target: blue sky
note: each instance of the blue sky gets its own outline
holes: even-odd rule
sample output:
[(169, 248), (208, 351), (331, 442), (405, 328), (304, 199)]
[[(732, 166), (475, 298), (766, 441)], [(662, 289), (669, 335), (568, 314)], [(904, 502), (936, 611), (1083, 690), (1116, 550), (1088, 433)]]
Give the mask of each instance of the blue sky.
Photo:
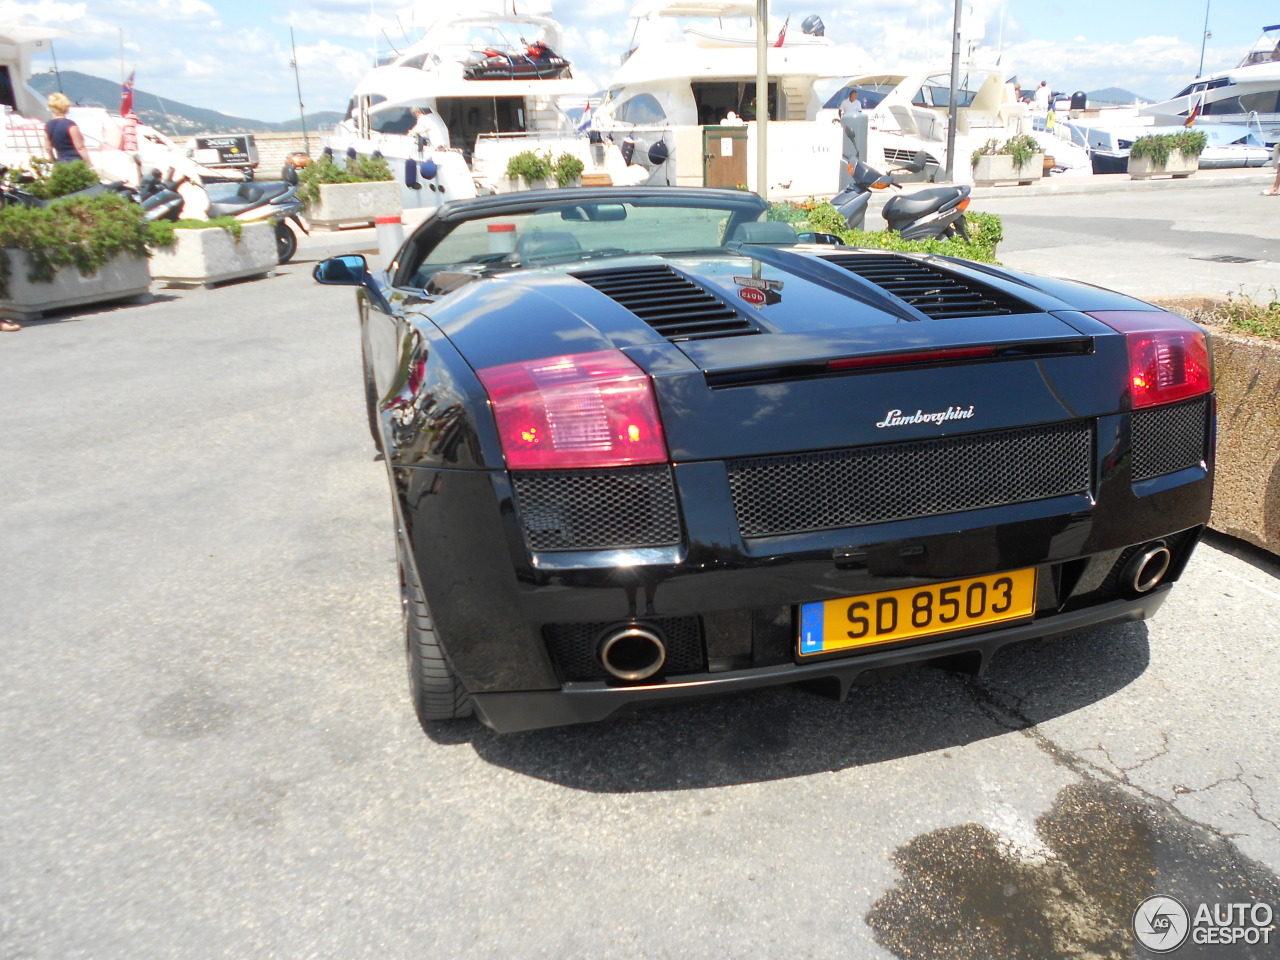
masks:
[[(297, 113), (288, 28), (294, 26), (306, 110), (343, 109), (353, 84), (369, 66), (371, 42), (370, 13), (388, 19), (405, 4), (363, 0), (295, 0), (289, 3), (231, 0), (0, 0), (0, 23), (48, 24), (68, 31), (55, 45), (59, 66), (115, 79), (120, 73), (120, 29), (124, 34), (126, 65), (137, 66), (139, 87), (181, 101), (255, 119), (282, 120)], [(1098, 0), (966, 0), (976, 7), (975, 19), (985, 23), (985, 44), (998, 47), (1003, 23), (1003, 67), (1030, 88), (1043, 78), (1060, 91), (1120, 86), (1155, 99), (1171, 95), (1197, 73), (1206, 8), (1204, 0), (1167, 0), (1159, 6)], [(771, 0), (771, 12), (796, 24), (811, 12), (823, 17), (829, 38), (865, 49), (873, 63), (898, 62), (928, 54), (945, 58), (949, 50), (950, 0), (864, 0), (855, 4), (815, 0)], [(600, 86), (606, 83), (628, 38), (627, 15), (635, 0), (557, 0), (553, 11), (567, 30), (563, 53)], [(1251, 0), (1211, 0), (1204, 71), (1235, 65), (1266, 23), (1280, 23), (1280, 2), (1270, 5)], [(422, 7), (443, 9), (453, 5), (443, 0), (427, 0)], [(871, 64), (851, 62), (851, 72)]]

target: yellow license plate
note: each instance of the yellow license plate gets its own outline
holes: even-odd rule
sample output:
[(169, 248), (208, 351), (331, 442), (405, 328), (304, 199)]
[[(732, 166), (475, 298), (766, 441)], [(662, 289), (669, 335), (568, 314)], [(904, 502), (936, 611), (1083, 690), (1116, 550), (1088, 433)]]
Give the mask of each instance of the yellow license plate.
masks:
[(952, 632), (1029, 617), (1035, 613), (1036, 570), (1035, 568), (801, 605), (798, 653), (802, 657)]

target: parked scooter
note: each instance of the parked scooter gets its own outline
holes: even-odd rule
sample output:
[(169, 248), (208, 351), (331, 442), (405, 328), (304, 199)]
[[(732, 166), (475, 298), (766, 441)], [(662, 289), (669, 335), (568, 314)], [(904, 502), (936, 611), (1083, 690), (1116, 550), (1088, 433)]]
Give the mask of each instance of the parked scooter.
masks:
[[(279, 181), (240, 181), (200, 183), (183, 178), (174, 180), (170, 169), (168, 177), (163, 177), (157, 168), (140, 180), (139, 196), (144, 208), (161, 207), (164, 218), (176, 220), (182, 214), (193, 219), (211, 219), (229, 216), (241, 221), (269, 220), (274, 224), (278, 259), (281, 264), (288, 262), (296, 253), (298, 241), (291, 222), (306, 234), (310, 230), (301, 215), (302, 205), (297, 196), (297, 173), (292, 167), (286, 166), (286, 179)], [(148, 217), (155, 220), (160, 214), (154, 216), (149, 212)]]
[(283, 173), (284, 179), (275, 181), (250, 181), (210, 184), (203, 186), (209, 200), (207, 218), (230, 216), (243, 221), (269, 219), (274, 223), (279, 264), (287, 263), (295, 254), (298, 244), (297, 230), (309, 235), (309, 228), (301, 213), (303, 204), (297, 196), (298, 180), (297, 169), (286, 163)]
[[(923, 189), (908, 195), (895, 196), (885, 203), (882, 213), (889, 230), (897, 232), (905, 239), (944, 238), (957, 235), (969, 239), (963, 211), (968, 208), (971, 189), (968, 185), (948, 185)], [(919, 173), (924, 167), (926, 156), (921, 152), (910, 162), (894, 169), (890, 174), (883, 173), (860, 161), (855, 162), (850, 183), (833, 198), (832, 203), (844, 217), (850, 229), (863, 229), (872, 191), (889, 188), (902, 189), (892, 176), (894, 172)]]

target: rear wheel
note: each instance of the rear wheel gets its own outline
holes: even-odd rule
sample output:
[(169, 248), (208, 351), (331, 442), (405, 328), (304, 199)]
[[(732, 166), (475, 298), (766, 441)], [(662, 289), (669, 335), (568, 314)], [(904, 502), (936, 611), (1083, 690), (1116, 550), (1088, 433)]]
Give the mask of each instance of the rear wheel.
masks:
[(282, 220), (276, 224), (275, 231), (279, 264), (284, 264), (290, 261), (297, 251), (297, 238), (287, 222)]
[(411, 694), (418, 717), (421, 723), (469, 717), (473, 712), (471, 700), (446, 658), (439, 644), (425, 594), (412, 565), (407, 558), (407, 548), (403, 531), (397, 534), (402, 608)]

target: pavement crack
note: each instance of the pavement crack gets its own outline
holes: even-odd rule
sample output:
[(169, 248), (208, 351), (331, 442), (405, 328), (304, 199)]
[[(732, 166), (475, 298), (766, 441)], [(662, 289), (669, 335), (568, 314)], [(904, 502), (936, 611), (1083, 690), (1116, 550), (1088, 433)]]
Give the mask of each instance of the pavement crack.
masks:
[[(1177, 807), (1175, 803), (1131, 781), (1127, 769), (1114, 765), (1107, 750), (1099, 744), (1097, 748), (1112, 765), (1111, 769), (1098, 765), (1080, 754), (1063, 747), (1043, 732), (1027, 714), (985, 685), (979, 677), (965, 676), (964, 681), (965, 688), (976, 707), (994, 723), (1004, 729), (1027, 737), (1055, 764), (1071, 771), (1083, 779), (1095, 782), (1103, 781), (1123, 787), (1142, 798), (1155, 807), (1162, 809), (1228, 843), (1235, 835), (1206, 822), (1191, 817)], [(1157, 754), (1128, 769), (1135, 769), (1161, 755)], [(1255, 806), (1255, 815), (1265, 822), (1275, 824), (1258, 814)], [(1250, 787), (1240, 779), (1241, 783), (1252, 798)], [(1225, 778), (1232, 781), (1243, 776), (1242, 768), (1235, 778)], [(1167, 737), (1162, 748), (1167, 752)]]
[[(1160, 749), (1154, 754), (1130, 766), (1117, 765), (1117, 768), (1125, 773), (1126, 775), (1168, 754), (1170, 748), (1168, 734), (1162, 730), (1160, 734), (1162, 742)], [(1109, 754), (1107, 759), (1111, 761)]]

